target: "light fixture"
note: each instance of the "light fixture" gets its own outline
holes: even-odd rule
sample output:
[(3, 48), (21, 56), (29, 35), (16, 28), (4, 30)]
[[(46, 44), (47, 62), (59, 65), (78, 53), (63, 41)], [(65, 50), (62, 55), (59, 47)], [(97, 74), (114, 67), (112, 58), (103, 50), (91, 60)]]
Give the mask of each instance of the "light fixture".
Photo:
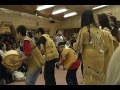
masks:
[(59, 14), (67, 11), (67, 9), (66, 8), (62, 8), (60, 9), (59, 9), (55, 11), (52, 12), (53, 15)]
[(72, 13), (65, 14), (64, 17), (65, 18), (77, 15), (77, 13), (75, 12), (70, 12)]
[(94, 10), (99, 9), (110, 5), (101, 5), (93, 8), (91, 9)]
[(40, 11), (43, 10), (56, 6), (54, 5), (42, 5), (38, 6), (36, 10)]

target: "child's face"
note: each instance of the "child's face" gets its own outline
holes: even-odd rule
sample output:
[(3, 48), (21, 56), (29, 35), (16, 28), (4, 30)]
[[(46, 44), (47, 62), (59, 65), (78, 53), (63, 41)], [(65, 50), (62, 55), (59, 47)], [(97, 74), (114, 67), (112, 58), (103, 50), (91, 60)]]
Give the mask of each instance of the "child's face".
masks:
[(61, 46), (60, 45), (58, 49), (61, 53), (63, 51), (63, 47)]

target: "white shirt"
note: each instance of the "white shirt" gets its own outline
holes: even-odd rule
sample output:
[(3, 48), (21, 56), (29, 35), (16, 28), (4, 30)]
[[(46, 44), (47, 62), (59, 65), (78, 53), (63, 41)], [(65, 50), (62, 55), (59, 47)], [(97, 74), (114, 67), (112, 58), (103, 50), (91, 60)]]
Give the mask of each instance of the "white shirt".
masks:
[(1, 50), (0, 49), (0, 54), (3, 58), (3, 56), (5, 52), (4, 52)]
[(58, 45), (59, 42), (64, 42), (64, 40), (62, 36), (56, 36), (55, 39), (55, 43), (57, 47)]

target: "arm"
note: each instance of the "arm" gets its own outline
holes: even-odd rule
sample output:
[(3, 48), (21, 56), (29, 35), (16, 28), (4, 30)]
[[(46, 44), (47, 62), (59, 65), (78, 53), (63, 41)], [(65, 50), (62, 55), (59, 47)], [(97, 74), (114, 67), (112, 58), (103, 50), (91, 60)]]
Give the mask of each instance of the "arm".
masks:
[(66, 56), (63, 56), (61, 55), (59, 63), (61, 66), (63, 62), (66, 58)]
[(62, 62), (66, 60), (66, 58), (68, 51), (65, 49), (64, 49), (61, 54), (60, 58), (60, 62), (62, 65)]
[(21, 61), (25, 61), (31, 56), (29, 55), (25, 56), (21, 56), (23, 57), (19, 60)]
[(80, 51), (81, 54), (82, 52), (84, 40), (84, 35), (85, 37), (83, 30), (80, 30), (80, 31), (77, 38), (75, 43), (73, 43), (73, 49), (76, 51)]
[(40, 44), (40, 50), (42, 54), (43, 56), (45, 52), (45, 48), (43, 44)]
[(66, 41), (66, 39), (62, 33), (63, 40)]

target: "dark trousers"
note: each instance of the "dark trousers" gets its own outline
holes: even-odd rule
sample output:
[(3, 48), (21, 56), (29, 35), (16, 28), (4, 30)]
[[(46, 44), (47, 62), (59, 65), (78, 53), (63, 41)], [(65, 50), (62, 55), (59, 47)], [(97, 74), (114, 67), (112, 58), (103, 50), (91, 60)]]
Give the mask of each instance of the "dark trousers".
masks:
[(83, 76), (83, 62), (81, 62), (81, 70)]
[(44, 68), (44, 75), (45, 85), (56, 85), (55, 74), (55, 67), (56, 59), (54, 60), (46, 61)]
[(76, 72), (78, 68), (73, 70), (68, 70), (67, 73), (66, 77), (66, 81), (68, 85), (78, 85), (76, 74)]

